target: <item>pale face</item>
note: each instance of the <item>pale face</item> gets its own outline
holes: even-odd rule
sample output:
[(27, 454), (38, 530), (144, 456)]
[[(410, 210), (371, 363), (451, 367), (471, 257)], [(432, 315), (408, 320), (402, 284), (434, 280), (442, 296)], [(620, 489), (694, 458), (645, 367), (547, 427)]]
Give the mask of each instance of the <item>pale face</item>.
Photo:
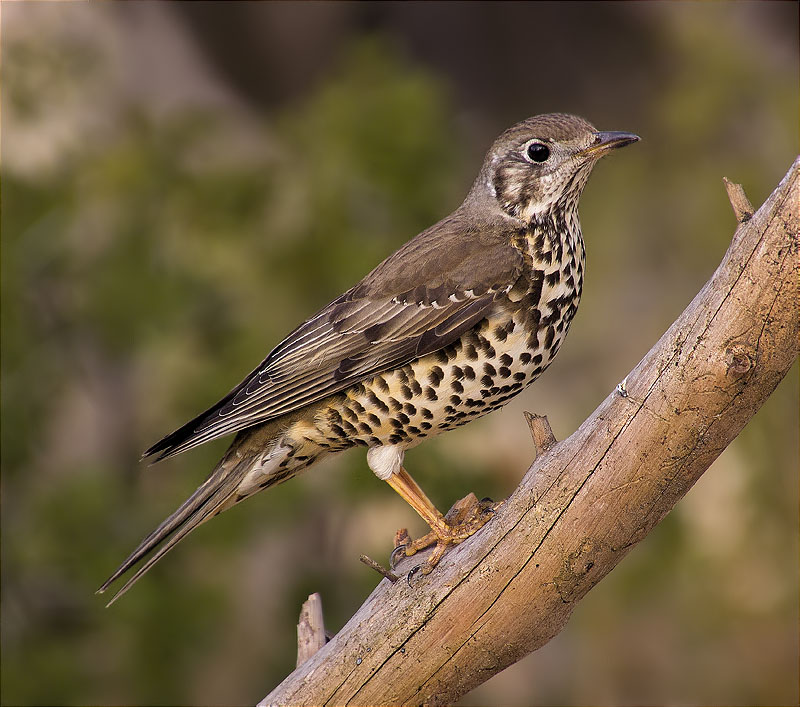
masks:
[(597, 132), (587, 124), (585, 128), (577, 132), (571, 137), (558, 139), (545, 135), (524, 135), (516, 138), (510, 146), (491, 156), (488, 185), (503, 210), (516, 217), (529, 222), (539, 214), (551, 211), (561, 199), (567, 208), (575, 205), (596, 161), (596, 156), (583, 154), (596, 138)]

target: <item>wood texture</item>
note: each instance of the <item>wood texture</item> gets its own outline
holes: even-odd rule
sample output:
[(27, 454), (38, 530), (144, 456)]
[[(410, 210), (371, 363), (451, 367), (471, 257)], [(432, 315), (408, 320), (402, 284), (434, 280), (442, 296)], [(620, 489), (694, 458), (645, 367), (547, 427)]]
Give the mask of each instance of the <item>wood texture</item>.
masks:
[(448, 704), (551, 639), (565, 624), (577, 602), (639, 542), (683, 496), (751, 418), (790, 368), (798, 352), (798, 159), (761, 209), (745, 219), (746, 205), (738, 193), (733, 204), (740, 223), (722, 263), (699, 294), (624, 381), (571, 436), (538, 456), (514, 494), (476, 535), (448, 553), (434, 572), (391, 583), (384, 579), (340, 632), (263, 700), (261, 704), (370, 704)]
[(321, 598), (320, 593), (312, 593), (302, 605), (297, 630), (297, 655), (296, 666), (299, 667), (325, 645), (326, 640)]

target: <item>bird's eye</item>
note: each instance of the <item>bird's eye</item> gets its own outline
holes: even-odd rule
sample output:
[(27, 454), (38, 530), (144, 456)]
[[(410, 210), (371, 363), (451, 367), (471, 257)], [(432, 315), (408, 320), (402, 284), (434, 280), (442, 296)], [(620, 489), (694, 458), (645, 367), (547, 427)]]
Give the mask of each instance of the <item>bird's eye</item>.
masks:
[(528, 147), (526, 152), (529, 160), (533, 162), (540, 163), (544, 162), (550, 157), (550, 150), (546, 145), (539, 142), (533, 142)]

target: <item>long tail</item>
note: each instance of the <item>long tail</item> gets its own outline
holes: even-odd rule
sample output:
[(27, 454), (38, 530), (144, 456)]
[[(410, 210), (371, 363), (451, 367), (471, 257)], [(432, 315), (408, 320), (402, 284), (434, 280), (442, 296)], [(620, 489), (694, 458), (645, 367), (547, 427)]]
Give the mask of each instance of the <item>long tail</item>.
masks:
[(259, 488), (242, 495), (239, 489), (248, 472), (253, 468), (254, 458), (250, 455), (239, 456), (236, 440), (229, 450), (205, 482), (170, 516), (150, 534), (140, 544), (98, 590), (98, 594), (103, 593), (119, 578), (155, 550), (110, 600), (106, 606), (111, 605), (120, 597), (158, 561), (195, 528), (257, 490), (276, 484), (285, 479), (287, 475), (278, 475), (265, 479)]

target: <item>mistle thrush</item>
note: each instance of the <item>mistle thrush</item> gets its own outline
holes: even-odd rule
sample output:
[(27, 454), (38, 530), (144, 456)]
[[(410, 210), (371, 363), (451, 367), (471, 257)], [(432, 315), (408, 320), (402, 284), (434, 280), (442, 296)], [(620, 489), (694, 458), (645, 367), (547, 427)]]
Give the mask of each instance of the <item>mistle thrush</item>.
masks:
[[(144, 455), (164, 459), (225, 435), (237, 433), (226, 454), (198, 490), (135, 549), (99, 591), (150, 555), (115, 596), (121, 595), (148, 569), (198, 525), (261, 490), (283, 482), (327, 455), (359, 445), (367, 448), (367, 464), (379, 478), (388, 482), (425, 520), (433, 531), (422, 544), (438, 544), (425, 570), (430, 570), (448, 544), (460, 542), (482, 524), (450, 526), (403, 467), (404, 451), (430, 437), (495, 411), (537, 378), (553, 360), (567, 332), (580, 300), (584, 273), (584, 247), (578, 213), (579, 198), (595, 163), (603, 156), (640, 138), (627, 132), (600, 132), (582, 118), (564, 114), (549, 114), (530, 118), (508, 129), (494, 142), (466, 199), (453, 213), (410, 240), (357, 284), (299, 326), (271, 351), (261, 364), (222, 400), (148, 449)], [(409, 553), (422, 547), (412, 543)]]

